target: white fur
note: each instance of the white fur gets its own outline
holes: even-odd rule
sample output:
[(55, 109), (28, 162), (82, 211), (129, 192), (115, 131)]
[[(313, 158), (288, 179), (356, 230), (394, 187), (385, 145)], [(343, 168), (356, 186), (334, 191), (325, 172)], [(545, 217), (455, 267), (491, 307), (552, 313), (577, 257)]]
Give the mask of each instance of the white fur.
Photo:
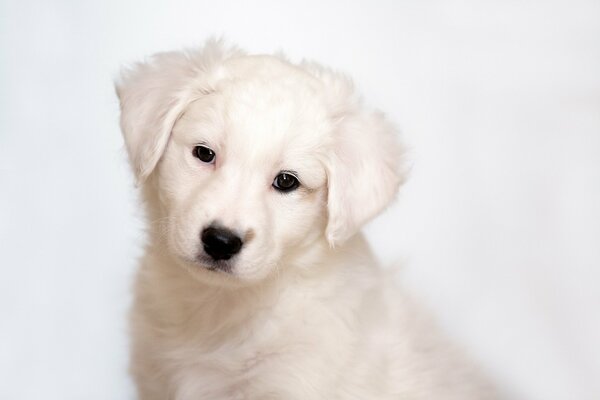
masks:
[[(380, 113), (364, 110), (348, 78), (309, 62), (294, 66), (280, 56), (248, 56), (213, 40), (198, 51), (161, 53), (125, 72), (117, 87), (122, 109), (121, 124), (131, 164), (142, 187), (147, 206), (150, 238), (136, 284), (132, 320), (132, 368), (141, 400), (256, 399), (481, 399), (492, 396), (466, 364), (440, 339), (418, 309), (390, 283), (394, 280), (378, 267), (358, 229), (392, 201), (403, 178), (401, 163), (403, 153), (394, 129)], [(231, 273), (210, 270), (203, 253), (199, 232), (215, 221), (240, 233), (244, 240), (242, 251), (231, 261)], [(297, 171), (302, 187), (285, 195), (270, 186), (281, 170)], [(206, 164), (193, 157), (192, 149), (202, 142), (217, 153), (215, 164)]]

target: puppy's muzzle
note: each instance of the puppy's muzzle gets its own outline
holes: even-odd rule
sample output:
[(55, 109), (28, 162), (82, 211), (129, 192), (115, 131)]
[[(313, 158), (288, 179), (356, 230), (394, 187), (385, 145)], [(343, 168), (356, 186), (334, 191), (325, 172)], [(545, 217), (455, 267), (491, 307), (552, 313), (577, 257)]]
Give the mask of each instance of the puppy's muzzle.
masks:
[(205, 252), (215, 261), (222, 260), (227, 260), (236, 254), (241, 250), (243, 243), (240, 237), (230, 230), (225, 228), (213, 226), (210, 226), (202, 231), (201, 238)]

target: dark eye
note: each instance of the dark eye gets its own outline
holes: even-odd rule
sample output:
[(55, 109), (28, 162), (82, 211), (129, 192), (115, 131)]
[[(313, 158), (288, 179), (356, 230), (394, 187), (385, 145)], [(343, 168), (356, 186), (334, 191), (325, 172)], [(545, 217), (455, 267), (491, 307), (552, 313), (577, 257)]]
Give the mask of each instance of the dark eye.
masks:
[(203, 145), (197, 145), (193, 150), (193, 155), (197, 158), (206, 163), (213, 163), (215, 159), (216, 155), (214, 151), (211, 149)]
[(299, 182), (297, 178), (293, 175), (285, 172), (280, 172), (275, 178), (272, 185), (274, 188), (282, 192), (289, 192), (294, 190), (299, 187)]

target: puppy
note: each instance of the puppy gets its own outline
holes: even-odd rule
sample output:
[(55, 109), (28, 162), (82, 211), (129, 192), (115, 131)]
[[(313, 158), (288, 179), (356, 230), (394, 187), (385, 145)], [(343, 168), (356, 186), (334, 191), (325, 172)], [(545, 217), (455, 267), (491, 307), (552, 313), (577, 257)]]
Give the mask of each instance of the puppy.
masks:
[(392, 201), (405, 176), (402, 167), (403, 151), (393, 126), (379, 113), (363, 108), (348, 78), (313, 63), (292, 64), (279, 56), (247, 55), (218, 41), (210, 41), (200, 50), (160, 53), (124, 72), (116, 86), (121, 108), (121, 125), (130, 161), (142, 191), (149, 221), (149, 239), (135, 286), (135, 298), (131, 318), (132, 348), (131, 368), (141, 400), (254, 399), (485, 399), (493, 396), (471, 367), (436, 335), (416, 307), (391, 284), (391, 278), (378, 267), (359, 229)]

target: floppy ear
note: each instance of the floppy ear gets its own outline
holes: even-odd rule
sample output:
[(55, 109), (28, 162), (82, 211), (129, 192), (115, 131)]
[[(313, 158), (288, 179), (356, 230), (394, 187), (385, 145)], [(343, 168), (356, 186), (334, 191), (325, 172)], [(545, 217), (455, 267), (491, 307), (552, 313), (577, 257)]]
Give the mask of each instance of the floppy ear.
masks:
[(142, 183), (152, 172), (160, 159), (166, 147), (173, 126), (188, 104), (202, 95), (213, 91), (218, 77), (218, 65), (227, 58), (240, 52), (234, 48), (225, 48), (221, 40), (209, 40), (205, 46), (198, 50), (159, 53), (151, 57), (148, 61), (136, 64), (131, 68), (124, 70), (115, 86), (120, 101), (121, 113), (121, 127), (130, 161), (138, 183)]
[(351, 81), (345, 77), (315, 65), (305, 64), (325, 85), (330, 111), (334, 119), (334, 131), (329, 154), (325, 162), (328, 176), (328, 221), (325, 236), (332, 247), (341, 244), (356, 233), (361, 227), (391, 203), (405, 177), (403, 165), (404, 148), (400, 144), (396, 129), (384, 117), (380, 112), (365, 110), (355, 93)]
[(332, 154), (327, 167), (328, 171), (328, 223), (326, 231), (327, 238), (331, 246), (339, 245), (356, 233), (362, 226), (385, 208), (393, 200), (404, 177), (401, 165), (403, 150), (398, 141), (395, 129), (386, 121), (381, 113), (361, 111), (345, 117), (340, 123), (334, 139)]

